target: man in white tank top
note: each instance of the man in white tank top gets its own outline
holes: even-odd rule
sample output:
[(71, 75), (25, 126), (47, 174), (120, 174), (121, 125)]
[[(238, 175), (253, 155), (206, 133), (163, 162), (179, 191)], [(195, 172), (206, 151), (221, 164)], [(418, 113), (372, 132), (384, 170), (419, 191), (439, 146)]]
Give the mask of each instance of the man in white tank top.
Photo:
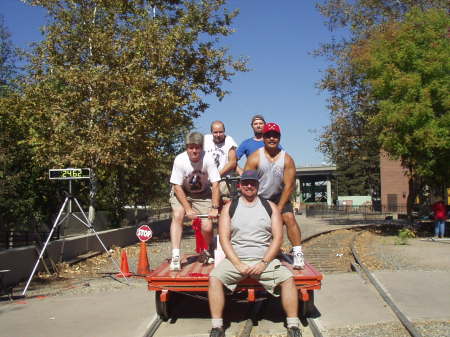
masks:
[(301, 232), (298, 224), (295, 218), (290, 198), (295, 186), (296, 167), (292, 157), (279, 147), (281, 135), (280, 127), (274, 123), (266, 123), (263, 129), (263, 135), (264, 147), (259, 149), (250, 155), (245, 166), (245, 170), (256, 170), (258, 174), (260, 186), (259, 195), (264, 198), (273, 201), (278, 207), (282, 215), (283, 223), (286, 225), (288, 237), (293, 247), (294, 258), (293, 265), (295, 269), (303, 269), (304, 265), (304, 259), (301, 244)]

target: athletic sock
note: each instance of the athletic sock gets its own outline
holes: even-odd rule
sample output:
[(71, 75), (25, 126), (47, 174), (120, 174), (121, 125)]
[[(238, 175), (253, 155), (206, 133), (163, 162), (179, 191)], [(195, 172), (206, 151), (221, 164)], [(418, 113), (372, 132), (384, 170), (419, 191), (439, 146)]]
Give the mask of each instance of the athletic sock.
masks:
[(299, 327), (300, 325), (300, 321), (298, 317), (287, 317), (287, 326), (288, 328), (293, 327)]
[(219, 328), (223, 327), (223, 318), (212, 318), (212, 327), (215, 328)]
[(293, 246), (293, 252), (296, 253), (301, 253), (302, 251), (302, 246), (300, 245), (298, 246)]
[(172, 249), (172, 257), (177, 256), (179, 257), (180, 255), (180, 249)]

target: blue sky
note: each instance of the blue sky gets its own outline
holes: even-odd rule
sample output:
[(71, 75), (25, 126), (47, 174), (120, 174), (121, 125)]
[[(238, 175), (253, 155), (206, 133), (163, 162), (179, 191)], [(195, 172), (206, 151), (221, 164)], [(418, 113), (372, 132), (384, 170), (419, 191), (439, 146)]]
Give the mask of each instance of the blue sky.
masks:
[[(313, 6), (315, 1), (295, 0), (277, 2), (266, 0), (231, 0), (226, 4), (229, 9), (240, 8), (240, 13), (233, 23), (236, 33), (222, 40), (222, 44), (230, 49), (231, 55), (248, 57), (250, 72), (237, 74), (230, 83), (225, 83), (224, 88), (232, 92), (220, 102), (213, 97), (207, 99), (210, 107), (195, 123), (196, 129), (207, 134), (211, 121), (219, 119), (225, 123), (227, 132), (239, 143), (252, 135), (250, 120), (254, 114), (263, 114), (267, 121), (277, 122), (282, 128), (282, 146), (291, 154), (298, 166), (320, 165), (324, 160), (322, 154), (316, 150), (317, 144), (315, 140), (322, 127), (329, 123), (329, 114), (326, 107), (327, 94), (319, 91), (316, 86), (326, 66), (325, 60), (313, 57), (310, 53), (322, 43), (331, 40), (331, 34), (324, 25), (324, 20)], [(10, 32), (12, 41), (18, 47), (26, 48), (28, 44), (42, 38), (39, 28), (45, 24), (45, 13), (41, 8), (27, 6), (18, 0), (0, 0), (0, 12), (4, 17), (7, 28)]]

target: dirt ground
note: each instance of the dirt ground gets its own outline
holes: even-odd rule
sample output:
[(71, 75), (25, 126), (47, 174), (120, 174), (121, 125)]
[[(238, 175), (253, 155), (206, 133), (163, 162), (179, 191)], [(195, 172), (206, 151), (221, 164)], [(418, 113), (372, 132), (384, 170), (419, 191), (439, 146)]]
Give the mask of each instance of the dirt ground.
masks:
[[(371, 270), (400, 270), (404, 269), (433, 270), (450, 270), (448, 259), (450, 255), (450, 244), (436, 242), (419, 237), (407, 240), (406, 244), (398, 244), (397, 229), (384, 228), (365, 231), (356, 238), (356, 249), (364, 264)], [(43, 293), (50, 294), (70, 289), (91, 287), (95, 282), (105, 284), (101, 287), (113, 287), (117, 285), (110, 279), (119, 272), (109, 256), (105, 253), (72, 265), (65, 263), (58, 264), (59, 273), (51, 275), (43, 273), (36, 275), (29, 290), (30, 295)], [(337, 258), (326, 263), (334, 263), (341, 268), (344, 263), (348, 267), (353, 261), (349, 248), (350, 240), (340, 231), (322, 236), (316, 240), (325, 240), (331, 248), (335, 247)], [(152, 238), (147, 244), (147, 252), (150, 269), (154, 269), (170, 256), (170, 241), (167, 235), (159, 238)], [(111, 256), (120, 264), (122, 251), (126, 252), (130, 272), (136, 272), (141, 246), (136, 244), (123, 248), (113, 247), (110, 251)], [(182, 242), (182, 253), (195, 253), (195, 238), (191, 229), (187, 227)], [(282, 249), (286, 252), (290, 250), (290, 245), (286, 239)], [(314, 246), (314, 240), (305, 244), (306, 256), (308, 253), (308, 245)], [(133, 280), (133, 282), (146, 282), (142, 278)], [(19, 285), (16, 289), (17, 293), (23, 285)]]

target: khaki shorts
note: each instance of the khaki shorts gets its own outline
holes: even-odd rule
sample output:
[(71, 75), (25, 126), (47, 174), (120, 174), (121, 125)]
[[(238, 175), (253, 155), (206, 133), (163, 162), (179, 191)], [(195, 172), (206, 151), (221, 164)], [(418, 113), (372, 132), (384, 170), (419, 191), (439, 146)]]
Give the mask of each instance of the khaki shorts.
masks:
[[(192, 208), (197, 214), (202, 215), (206, 215), (210, 212), (212, 204), (212, 202), (211, 197), (203, 197), (195, 198), (188, 196), (186, 196), (189, 203), (191, 204)], [(171, 205), (172, 209), (184, 208), (183, 207), (181, 203), (180, 203), (174, 193), (175, 192), (171, 192), (169, 201)]]
[(228, 197), (230, 196), (230, 192), (228, 187), (225, 181), (220, 181), (219, 184), (219, 188), (221, 197), (229, 198)]
[[(277, 297), (280, 295), (280, 289), (279, 284), (293, 276), (290, 270), (281, 264), (281, 262), (277, 259), (273, 259), (263, 272), (256, 277), (252, 277), (260, 283), (264, 287), (266, 291)], [(218, 266), (214, 268), (210, 274), (220, 280), (226, 287), (232, 291), (234, 291), (238, 282), (247, 277), (247, 275), (242, 275), (228, 259), (224, 259)], [(262, 259), (254, 259), (250, 260), (240, 260), (249, 265), (253, 265), (260, 262)]]

